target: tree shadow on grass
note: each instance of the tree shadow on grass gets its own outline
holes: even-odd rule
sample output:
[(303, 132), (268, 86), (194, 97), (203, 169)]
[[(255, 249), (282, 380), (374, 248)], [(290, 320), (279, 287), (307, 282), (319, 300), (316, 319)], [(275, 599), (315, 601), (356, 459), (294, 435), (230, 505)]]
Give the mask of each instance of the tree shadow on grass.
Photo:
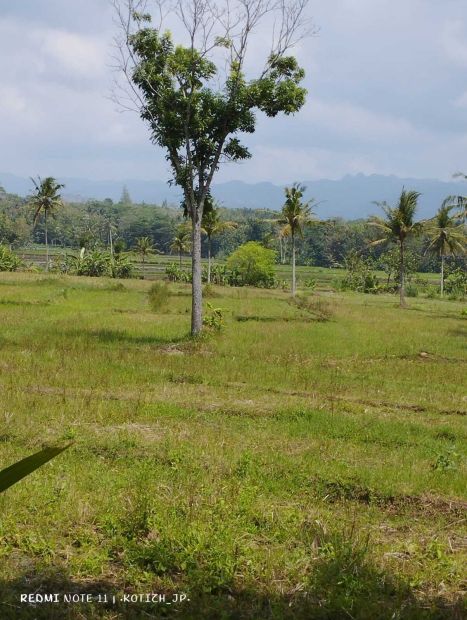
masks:
[[(336, 574), (333, 561), (321, 563), (310, 584), (301, 584), (294, 594), (267, 593), (261, 586), (238, 589), (232, 584), (210, 591), (200, 583), (191, 584), (189, 579), (184, 579), (180, 586), (169, 590), (155, 586), (128, 587), (116, 580), (77, 580), (67, 575), (65, 570), (57, 568), (25, 573), (15, 579), (0, 581), (0, 619), (5, 620), (98, 620), (145, 619), (149, 618), (195, 620), (347, 620), (460, 620), (465, 617), (465, 609), (460, 601), (449, 604), (437, 597), (420, 601), (409, 587), (395, 577), (368, 566), (353, 582), (350, 573)], [(59, 602), (21, 602), (21, 594), (37, 596), (57, 593)], [(65, 602), (65, 595), (91, 595), (92, 602)], [(174, 601), (174, 592), (188, 596), (184, 602)], [(151, 596), (165, 594), (165, 601), (151, 602)]]
[(105, 344), (123, 344), (146, 345), (158, 346), (184, 343), (193, 340), (190, 334), (174, 337), (154, 335), (142, 335), (144, 336), (133, 335), (121, 330), (103, 329), (81, 330), (71, 330), (66, 332), (67, 338), (77, 338), (82, 340), (86, 340), (90, 342), (97, 342)]

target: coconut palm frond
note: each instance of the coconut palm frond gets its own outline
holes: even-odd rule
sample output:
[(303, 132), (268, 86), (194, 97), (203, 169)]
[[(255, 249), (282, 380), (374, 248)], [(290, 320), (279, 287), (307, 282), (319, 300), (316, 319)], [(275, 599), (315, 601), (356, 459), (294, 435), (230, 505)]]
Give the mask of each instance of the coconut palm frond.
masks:
[(463, 224), (458, 224), (456, 218), (451, 213), (453, 206), (450, 195), (442, 204), (434, 218), (428, 224), (425, 229), (429, 237), (430, 241), (425, 253), (429, 252), (434, 253), (440, 256), (461, 255), (465, 253), (466, 239), (465, 228)]
[(210, 238), (223, 232), (237, 228), (238, 224), (234, 222), (221, 220), (219, 209), (218, 207), (212, 206), (212, 208), (203, 213), (202, 224), (202, 231), (206, 236)]

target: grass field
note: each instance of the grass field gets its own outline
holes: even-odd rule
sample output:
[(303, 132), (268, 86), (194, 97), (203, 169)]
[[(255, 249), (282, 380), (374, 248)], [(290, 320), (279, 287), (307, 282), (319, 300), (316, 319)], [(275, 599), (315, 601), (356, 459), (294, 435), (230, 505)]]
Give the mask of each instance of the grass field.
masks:
[[(399, 310), (396, 297), (333, 293), (321, 282), (318, 292), (300, 306), (291, 304), (287, 292), (215, 287), (208, 302), (224, 310), (226, 328), (199, 340), (189, 339), (190, 288), (172, 284), (169, 305), (154, 313), (147, 300), (151, 282), (77, 278), (25, 273), (0, 275), (0, 468), (47, 444), (74, 441), (73, 447), (0, 497), (0, 618), (160, 618), (331, 619), (433, 619), (465, 617), (466, 503), (465, 482), (466, 410), (466, 319), (461, 302), (411, 298), (408, 310)], [(27, 605), (20, 602), (20, 593), (106, 593), (108, 602)], [(167, 603), (125, 602), (123, 596), (165, 592)], [(173, 593), (185, 593), (190, 601), (168, 605)]]

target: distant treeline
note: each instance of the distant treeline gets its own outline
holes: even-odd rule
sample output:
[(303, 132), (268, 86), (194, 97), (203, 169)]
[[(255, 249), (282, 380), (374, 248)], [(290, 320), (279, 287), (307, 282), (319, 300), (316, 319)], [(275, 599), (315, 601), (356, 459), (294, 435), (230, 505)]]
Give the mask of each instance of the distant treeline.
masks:
[[(147, 236), (160, 251), (170, 254), (170, 246), (178, 228), (183, 222), (183, 210), (167, 205), (134, 204), (127, 194), (121, 197), (126, 199), (116, 203), (110, 199), (89, 201), (85, 203), (65, 203), (50, 219), (48, 225), (48, 238), (51, 245), (63, 247), (92, 249), (107, 246), (111, 232), (113, 241), (122, 250), (130, 250), (135, 247), (137, 239)], [(372, 258), (376, 264), (384, 260), (383, 255), (388, 251), (388, 247), (371, 245), (377, 234), (365, 220), (348, 221), (338, 218), (318, 220), (305, 230), (303, 239), (297, 242), (297, 264), (327, 267), (343, 267), (347, 256), (355, 252), (365, 258)], [(258, 241), (277, 252), (277, 261), (285, 263), (290, 261), (290, 239), (279, 236), (280, 227), (276, 223), (279, 212), (265, 209), (259, 210), (220, 208), (222, 219), (236, 223), (237, 227), (225, 231), (212, 238), (212, 255), (220, 259), (226, 257), (239, 246), (248, 241)], [(44, 243), (45, 235), (43, 218), (33, 227), (33, 212), (26, 198), (6, 193), (0, 186), (0, 243), (9, 244), (12, 248)], [(427, 253), (428, 239), (424, 234), (410, 241), (409, 250), (416, 271), (433, 272), (439, 271), (440, 263), (438, 256)], [(207, 245), (204, 239), (203, 254), (207, 255)], [(461, 259), (450, 259), (454, 263)]]

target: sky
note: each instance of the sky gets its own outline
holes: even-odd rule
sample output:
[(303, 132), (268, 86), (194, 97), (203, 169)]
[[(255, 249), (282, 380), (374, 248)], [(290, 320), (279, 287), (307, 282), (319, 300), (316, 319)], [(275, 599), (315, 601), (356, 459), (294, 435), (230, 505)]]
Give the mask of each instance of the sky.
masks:
[[(306, 72), (307, 103), (298, 114), (289, 117), (259, 118), (255, 134), (246, 138), (254, 157), (243, 164), (229, 164), (221, 169), (216, 180), (270, 181), (279, 184), (324, 178), (337, 179), (348, 174), (392, 174), (403, 177), (450, 179), (455, 170), (467, 171), (467, 2), (463, 0), (311, 0), (307, 11), (320, 31), (300, 44), (294, 51)], [(113, 76), (112, 41), (116, 31), (113, 13), (108, 0), (0, 0), (0, 172), (29, 176), (77, 177), (114, 180), (127, 179), (164, 180), (170, 176), (163, 151), (151, 144), (148, 131), (136, 113), (120, 111), (110, 97)], [(269, 35), (268, 25), (255, 34), (258, 45)]]

